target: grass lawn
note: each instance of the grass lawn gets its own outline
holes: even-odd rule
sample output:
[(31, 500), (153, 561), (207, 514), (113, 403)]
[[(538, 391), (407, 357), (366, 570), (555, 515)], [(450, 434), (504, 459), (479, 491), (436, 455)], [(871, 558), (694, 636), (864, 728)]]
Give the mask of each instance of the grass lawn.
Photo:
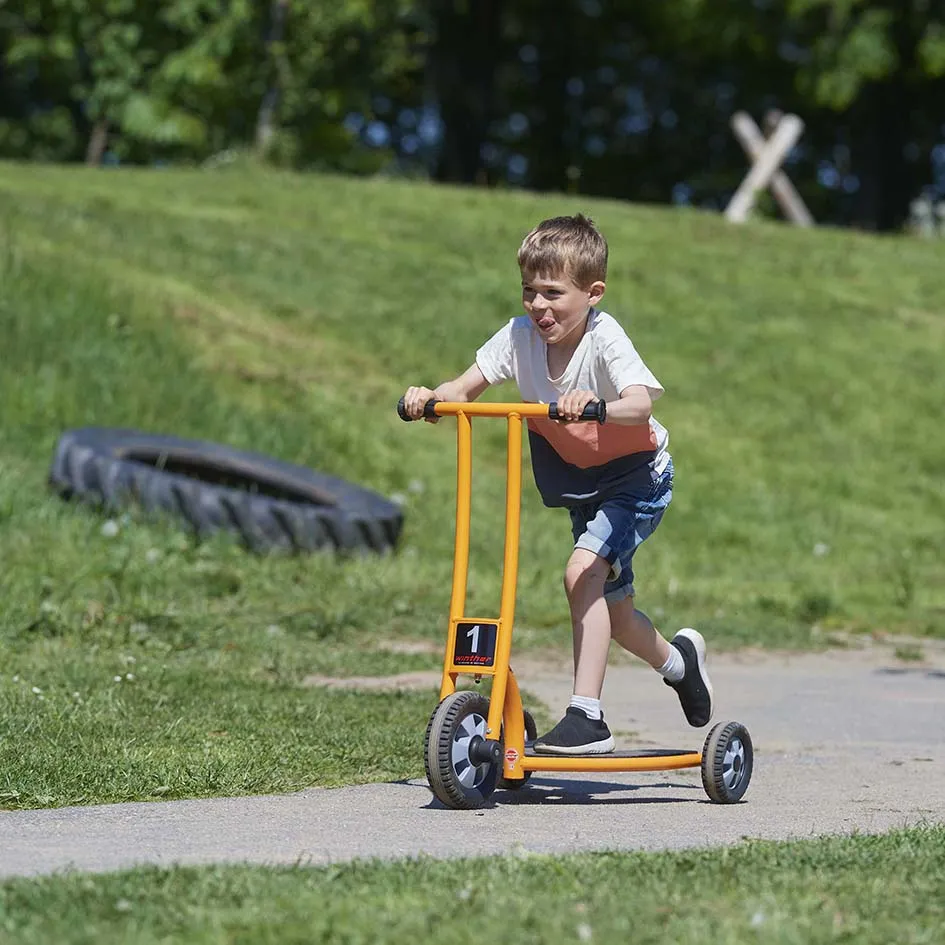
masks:
[(183, 943), (390, 943), (396, 945), (438, 941), (475, 945), (485, 937), (519, 943), (575, 942), (703, 945), (856, 943), (860, 945), (939, 943), (945, 923), (945, 828), (919, 828), (877, 837), (834, 838), (791, 843), (751, 842), (734, 848), (661, 854), (613, 853), (440, 861), (425, 859), (391, 863), (361, 862), (319, 869), (226, 867), (164, 870), (143, 869), (108, 875), (69, 875), (11, 881), (0, 885), (0, 939), (19, 943)]
[[(436, 693), (342, 696), (303, 684), (309, 674), (389, 673), (437, 666), (436, 653), (404, 652), (397, 642), (442, 639), (451, 578), (454, 456), (453, 425), (402, 424), (393, 406), (408, 383), (434, 383), (467, 367), (478, 345), (520, 308), (515, 251), (524, 231), (544, 216), (584, 209), (598, 219), (612, 246), (606, 308), (621, 319), (667, 390), (657, 414), (670, 429), (678, 479), (673, 509), (637, 559), (639, 603), (667, 629), (699, 625), (715, 646), (822, 646), (838, 631), (945, 636), (944, 438), (940, 435), (945, 278), (938, 244), (763, 224), (734, 229), (718, 216), (571, 198), (248, 171), (107, 171), (0, 165), (0, 806), (48, 806), (66, 803), (270, 791), (421, 774), (420, 741)], [(386, 558), (254, 557), (225, 540), (198, 543), (169, 523), (147, 522), (132, 512), (113, 521), (50, 496), (44, 479), (60, 432), (81, 425), (123, 426), (227, 442), (345, 477), (405, 502), (406, 526), (400, 551)], [(560, 571), (570, 547), (566, 514), (544, 509), (530, 487), (524, 502), (516, 647), (570, 646)], [(483, 616), (498, 609), (504, 478), (503, 425), (477, 421), (473, 542), (468, 610)], [(515, 399), (511, 386), (489, 396)]]

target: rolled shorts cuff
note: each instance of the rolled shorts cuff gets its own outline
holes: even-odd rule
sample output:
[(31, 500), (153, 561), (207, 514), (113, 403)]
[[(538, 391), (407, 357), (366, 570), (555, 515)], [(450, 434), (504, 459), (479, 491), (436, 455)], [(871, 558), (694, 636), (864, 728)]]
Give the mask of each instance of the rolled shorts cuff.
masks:
[(575, 543), (574, 547), (587, 550), (603, 558), (610, 564), (611, 568), (610, 574), (604, 584), (604, 597), (606, 601), (616, 602), (636, 595), (632, 581), (621, 580), (623, 569), (618, 553), (607, 543), (585, 531)]
[(619, 576), (620, 567), (617, 552), (612, 549), (611, 546), (604, 541), (585, 531), (575, 543), (574, 547), (587, 550), (607, 560), (611, 567), (611, 572), (614, 577)]
[(625, 599), (635, 597), (635, 588), (633, 583), (627, 583), (619, 582), (611, 586), (605, 582), (604, 598), (606, 602), (612, 603), (616, 603)]

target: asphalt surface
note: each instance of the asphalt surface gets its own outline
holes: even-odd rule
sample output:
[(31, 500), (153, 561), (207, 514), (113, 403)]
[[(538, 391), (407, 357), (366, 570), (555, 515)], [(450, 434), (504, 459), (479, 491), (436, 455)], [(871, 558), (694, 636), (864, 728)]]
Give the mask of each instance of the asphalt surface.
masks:
[[(712, 805), (704, 795), (698, 770), (593, 776), (537, 774), (522, 792), (495, 792), (493, 805), (478, 811), (451, 811), (434, 802), (424, 780), (336, 789), (314, 789), (291, 795), (86, 807), (0, 813), (0, 876), (35, 875), (69, 869), (107, 871), (145, 863), (163, 865), (249, 862), (262, 864), (323, 863), (363, 857), (454, 856), (617, 849), (665, 849), (734, 843), (746, 838), (801, 838), (827, 834), (881, 831), (910, 824), (945, 821), (945, 649), (922, 645), (927, 658), (922, 665), (901, 662), (885, 647), (792, 656), (750, 655), (709, 659), (716, 696), (715, 721), (735, 719), (747, 725), (755, 743), (755, 772), (744, 802), (730, 806)], [(604, 695), (606, 715), (622, 747), (701, 748), (705, 733), (687, 728), (673, 693), (645, 666), (623, 664), (610, 667)], [(517, 669), (523, 689), (560, 710), (571, 689), (566, 667), (535, 664)]]

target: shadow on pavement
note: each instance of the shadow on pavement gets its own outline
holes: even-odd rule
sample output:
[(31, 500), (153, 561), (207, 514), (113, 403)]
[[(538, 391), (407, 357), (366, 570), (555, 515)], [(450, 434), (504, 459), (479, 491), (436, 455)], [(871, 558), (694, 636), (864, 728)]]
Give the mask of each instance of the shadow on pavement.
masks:
[[(500, 807), (553, 805), (569, 805), (582, 806), (675, 804), (706, 800), (700, 783), (664, 782), (637, 784), (575, 779), (560, 780), (534, 778), (523, 788), (513, 791), (499, 789), (493, 795), (489, 802), (481, 807), (480, 811), (491, 810)], [(698, 792), (698, 797), (672, 795), (664, 796), (654, 796), (650, 793), (655, 790)], [(448, 810), (436, 797), (430, 797), (429, 802), (422, 807), (431, 810)], [(427, 785), (414, 781), (409, 783), (428, 791)], [(635, 796), (640, 791), (646, 791), (645, 796)], [(619, 797), (601, 796), (620, 793)], [(632, 791), (634, 796), (625, 796)]]
[(925, 667), (882, 667), (874, 671), (877, 675), (900, 676), (910, 675), (921, 676), (937, 679), (945, 679), (945, 671), (923, 668)]
[[(654, 783), (636, 784), (625, 782), (609, 782), (586, 779), (549, 779), (533, 778), (526, 786), (517, 791), (496, 791), (496, 800), (503, 805), (531, 805), (554, 804), (595, 805), (629, 805), (689, 803), (692, 798), (676, 796), (651, 796), (653, 790), (696, 791), (702, 794), (701, 784), (678, 781), (663, 781)], [(620, 797), (609, 797), (608, 794), (620, 794)], [(646, 792), (646, 796), (639, 796), (638, 792)], [(633, 796), (625, 796), (632, 792)]]

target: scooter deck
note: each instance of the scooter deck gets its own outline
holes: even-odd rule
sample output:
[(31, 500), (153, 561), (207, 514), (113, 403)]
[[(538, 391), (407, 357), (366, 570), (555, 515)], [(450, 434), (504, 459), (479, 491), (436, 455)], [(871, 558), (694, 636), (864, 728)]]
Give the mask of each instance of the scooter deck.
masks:
[(606, 753), (578, 754), (537, 753), (530, 746), (526, 746), (525, 758), (548, 759), (556, 758), (573, 759), (604, 759), (621, 758), (625, 759), (646, 758), (674, 757), (685, 755), (697, 754), (699, 749), (654, 749), (620, 750)]

